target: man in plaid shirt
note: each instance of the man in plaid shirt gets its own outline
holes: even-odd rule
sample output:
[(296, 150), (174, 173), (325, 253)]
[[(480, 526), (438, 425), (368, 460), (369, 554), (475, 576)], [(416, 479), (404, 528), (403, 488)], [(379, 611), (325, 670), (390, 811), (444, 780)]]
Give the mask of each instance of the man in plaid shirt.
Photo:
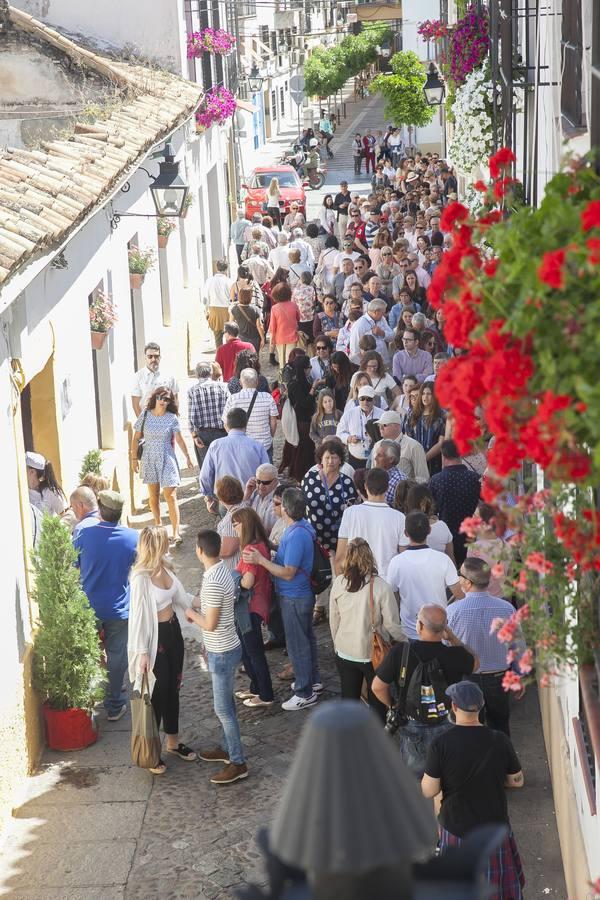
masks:
[(227, 433), (223, 427), (223, 414), (228, 394), (225, 383), (211, 380), (211, 363), (203, 362), (196, 365), (196, 375), (199, 381), (188, 390), (188, 402), (189, 426), (199, 467), (201, 467), (205, 457), (207, 448), (215, 439), (225, 437)]

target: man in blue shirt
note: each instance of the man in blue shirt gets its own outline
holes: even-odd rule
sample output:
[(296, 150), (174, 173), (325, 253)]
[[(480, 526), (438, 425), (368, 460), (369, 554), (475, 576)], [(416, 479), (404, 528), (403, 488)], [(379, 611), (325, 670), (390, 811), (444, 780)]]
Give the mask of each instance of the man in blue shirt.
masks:
[(227, 475), (238, 479), (245, 486), (249, 479), (254, 477), (256, 470), (262, 465), (270, 462), (264, 445), (246, 436), (247, 412), (240, 407), (233, 407), (227, 414), (225, 421), (227, 436), (213, 441), (208, 448), (199, 476), (200, 492), (205, 497), (208, 511), (215, 514), (217, 507), (217, 502), (214, 492), (215, 485), (222, 476)]
[[(491, 574), (489, 564), (477, 557), (468, 557), (462, 564), (459, 571), (461, 585), (466, 597), (448, 606), (448, 624), (457, 637), (472, 648), (479, 660), (479, 669), (467, 677), (481, 687), (485, 700), (485, 707), (480, 718), (490, 727), (510, 735), (509, 726), (510, 702), (509, 692), (503, 690), (502, 683), (506, 670), (510, 667), (507, 661), (507, 653), (510, 649), (514, 657), (514, 667), (518, 673), (518, 662), (526, 647), (520, 631), (516, 632), (514, 640), (508, 645), (499, 641), (497, 635), (497, 620), (508, 621), (515, 611), (510, 603), (487, 592)], [(522, 695), (522, 691), (517, 694), (518, 700)]]
[(282, 704), (282, 708), (287, 711), (300, 710), (316, 703), (318, 693), (322, 690), (312, 620), (315, 599), (311, 584), (311, 573), (313, 565), (315, 532), (306, 518), (305, 497), (298, 488), (287, 488), (282, 495), (282, 518), (286, 525), (273, 563), (255, 550), (243, 551), (244, 562), (262, 565), (274, 578), (276, 592), (279, 596), (288, 653), (294, 671), (295, 681), (292, 685), (293, 696)]
[(98, 505), (95, 493), (91, 488), (82, 485), (74, 490), (70, 497), (70, 507), (77, 521), (72, 533), (73, 541), (77, 537), (82, 530), (97, 525), (100, 520), (98, 509)]
[(96, 615), (98, 628), (103, 632), (107, 659), (108, 681), (104, 703), (109, 721), (117, 721), (125, 714), (127, 693), (123, 689), (123, 681), (127, 666), (127, 648), (129, 605), (129, 571), (136, 557), (138, 538), (138, 532), (119, 524), (124, 502), (120, 494), (113, 491), (101, 491), (98, 495), (98, 509), (101, 519), (96, 525), (82, 530), (74, 540), (74, 545), (78, 553), (78, 565), (80, 569), (82, 587)]

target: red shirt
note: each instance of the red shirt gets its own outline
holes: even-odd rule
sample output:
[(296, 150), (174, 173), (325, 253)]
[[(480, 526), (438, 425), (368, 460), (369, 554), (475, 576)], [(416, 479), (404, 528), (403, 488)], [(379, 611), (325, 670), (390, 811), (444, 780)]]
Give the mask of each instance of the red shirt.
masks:
[[(242, 558), (235, 569), (242, 575), (246, 573), (251, 573), (255, 576), (255, 581), (249, 605), (250, 612), (258, 614), (266, 622), (268, 621), (271, 595), (271, 579), (269, 574), (263, 566), (245, 563)], [(255, 549), (264, 557), (270, 560), (270, 554), (264, 543), (247, 545), (245, 549)]]
[(238, 337), (232, 340), (224, 343), (217, 349), (215, 357), (216, 362), (220, 365), (223, 372), (223, 382), (227, 382), (233, 377), (235, 369), (235, 359), (238, 353), (243, 350), (254, 352), (255, 348), (251, 343), (242, 341)]

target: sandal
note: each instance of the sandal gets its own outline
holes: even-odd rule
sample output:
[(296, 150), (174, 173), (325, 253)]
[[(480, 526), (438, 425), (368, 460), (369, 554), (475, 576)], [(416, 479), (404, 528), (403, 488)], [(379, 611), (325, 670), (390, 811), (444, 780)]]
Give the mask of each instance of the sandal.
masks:
[(183, 538), (180, 536), (176, 537), (171, 538), (171, 544), (175, 547), (176, 547), (180, 546), (183, 542)]
[(167, 771), (167, 767), (163, 760), (159, 758), (159, 761), (156, 767), (152, 767), (147, 770), (154, 775), (163, 775)]
[(236, 691), (234, 695), (237, 699), (244, 700), (250, 699), (259, 695), (257, 695), (252, 692), (248, 690), (240, 690)]
[(178, 756), (182, 759), (186, 761), (193, 761), (197, 759), (197, 755), (195, 751), (194, 751), (186, 745), (180, 742), (177, 747), (172, 749), (167, 747), (167, 752)]
[(318, 625), (327, 620), (326, 614), (324, 609), (320, 607), (316, 607), (313, 613), (313, 625)]
[(274, 701), (264, 701), (258, 696), (254, 696), (254, 697), (246, 699), (243, 702), (244, 706), (251, 708), (266, 707), (272, 706)]
[(288, 664), (284, 669), (279, 672), (277, 676), (280, 680), (287, 681), (291, 681), (295, 678), (292, 665)]

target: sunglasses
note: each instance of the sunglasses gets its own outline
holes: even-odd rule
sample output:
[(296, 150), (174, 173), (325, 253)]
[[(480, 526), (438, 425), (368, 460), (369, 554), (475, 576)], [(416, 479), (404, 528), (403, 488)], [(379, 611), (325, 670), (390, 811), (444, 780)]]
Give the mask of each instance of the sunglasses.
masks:
[(157, 398), (158, 401), (167, 403), (171, 401), (171, 397), (167, 395), (163, 395), (158, 397)]
[(326, 346), (320, 345), (316, 347), (317, 352), (318, 351), (325, 350), (329, 349)]
[(255, 481), (257, 485), (268, 485), (272, 484), (275, 479), (273, 478), (269, 480), (261, 480), (257, 478), (256, 477)]
[(360, 397), (359, 400), (359, 402), (363, 402), (372, 403), (374, 402), (373, 398), (367, 397)]

